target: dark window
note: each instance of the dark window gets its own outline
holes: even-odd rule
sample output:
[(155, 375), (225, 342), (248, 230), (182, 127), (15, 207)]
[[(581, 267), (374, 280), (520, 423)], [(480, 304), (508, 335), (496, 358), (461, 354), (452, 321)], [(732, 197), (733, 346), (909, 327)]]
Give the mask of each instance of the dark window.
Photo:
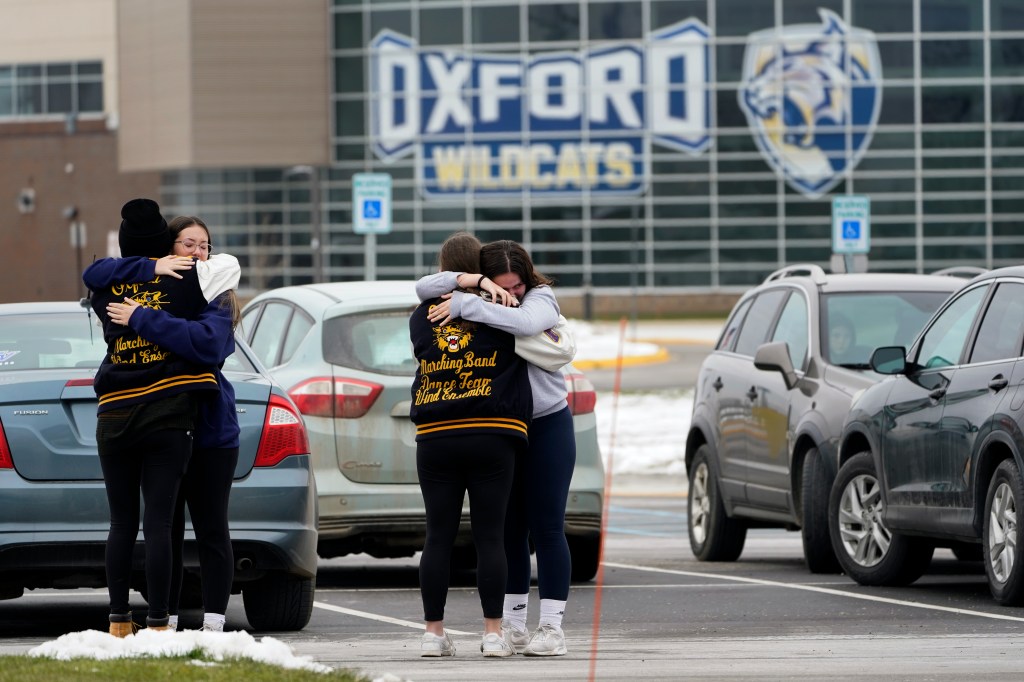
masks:
[(734, 312), (728, 321), (724, 331), (716, 346), (716, 350), (730, 350), (734, 344), (738, 335), (737, 332), (743, 323), (746, 313), (750, 306), (753, 299), (751, 298), (743, 302)]
[(590, 2), (588, 7), (589, 11), (589, 38), (593, 40), (614, 40), (640, 38), (642, 31), (641, 3), (631, 2), (616, 2), (606, 3)]
[(925, 332), (918, 350), (916, 363), (925, 368), (952, 366), (959, 364), (976, 313), (988, 290), (988, 284), (974, 288), (960, 296), (948, 306)]
[[(878, 33), (893, 32), (913, 32), (913, 0), (859, 0), (852, 4), (851, 10), (852, 18), (852, 25)], [(888, 66), (883, 58), (884, 65), (888, 76)]]
[(519, 6), (497, 6), (495, 7), (475, 7), (471, 8), (472, 18), (472, 43), (492, 43), (519, 42), (520, 38)]
[(334, 15), (334, 45), (336, 49), (360, 49), (365, 47), (364, 44), (362, 30), (362, 15), (353, 13), (339, 13)]
[(370, 37), (374, 36), (382, 30), (387, 29), (409, 36), (412, 36), (412, 30), (411, 11), (407, 10), (382, 10), (374, 11), (371, 4), (370, 9)]
[(421, 9), (420, 14), (420, 44), (429, 46), (436, 45), (460, 45), (464, 42), (463, 23), (463, 9), (453, 8)]
[(64, 113), (72, 111), (72, 88), (71, 83), (67, 82), (58, 82), (47, 84), (47, 111), (50, 113)]
[(786, 296), (788, 292), (784, 290), (774, 290), (760, 294), (755, 300), (744, 322), (737, 341), (735, 351), (740, 354), (753, 356), (757, 348), (764, 343), (782, 301)]
[(566, 3), (549, 5), (532, 5), (529, 9), (529, 40), (534, 42), (545, 41), (577, 41), (580, 36), (580, 16), (579, 5)]
[(1024, 285), (1017, 283), (1002, 283), (997, 287), (980, 327), (970, 361), (974, 363), (1015, 358), (1021, 356), (1022, 344), (1022, 335), (1024, 335)]
[(976, 31), (982, 30), (982, 12), (984, 3), (977, 0), (920, 0), (921, 30), (925, 32), (953, 32)]

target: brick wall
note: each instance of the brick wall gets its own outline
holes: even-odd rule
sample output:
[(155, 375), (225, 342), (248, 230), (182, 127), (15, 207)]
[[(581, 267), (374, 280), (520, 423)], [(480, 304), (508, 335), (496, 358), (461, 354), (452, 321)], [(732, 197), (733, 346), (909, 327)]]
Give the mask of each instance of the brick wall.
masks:
[[(64, 121), (0, 124), (0, 229), (0, 302), (65, 300), (83, 296), (79, 262), (83, 268), (94, 258), (107, 256), (107, 232), (118, 228), (120, 207), (128, 199), (143, 196), (158, 198), (159, 172), (122, 174), (117, 171), (117, 135), (108, 130), (104, 120), (78, 120), (74, 134), (68, 134)], [(86, 225), (86, 242), (80, 253), (71, 246), (69, 222), (64, 216), (65, 208), (72, 205), (78, 208), (78, 219)], [(24, 214), (19, 209), (19, 194), (28, 187), (35, 191), (35, 210)]]

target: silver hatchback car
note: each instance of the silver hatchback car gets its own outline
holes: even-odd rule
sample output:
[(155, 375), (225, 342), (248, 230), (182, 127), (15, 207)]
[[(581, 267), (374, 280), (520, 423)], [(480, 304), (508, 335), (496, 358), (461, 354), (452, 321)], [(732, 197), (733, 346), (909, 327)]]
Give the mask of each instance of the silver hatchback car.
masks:
[[(325, 558), (363, 552), (378, 558), (411, 556), (422, 548), (425, 537), (425, 513), (416, 470), (414, 428), (410, 419), (411, 387), (416, 368), (409, 335), (409, 317), (418, 302), (412, 281), (382, 281), (374, 282), (343, 282), (278, 288), (258, 295), (243, 310), (243, 335), (278, 383), (283, 386), (302, 413), (309, 434), (319, 497), (319, 555)], [(597, 574), (604, 489), (604, 470), (597, 439), (594, 386), (570, 366), (564, 369), (576, 431), (577, 461), (570, 489), (565, 527), (572, 557), (572, 579), (589, 580)], [(455, 561), (466, 566), (475, 565), (468, 515), (464, 515)]]

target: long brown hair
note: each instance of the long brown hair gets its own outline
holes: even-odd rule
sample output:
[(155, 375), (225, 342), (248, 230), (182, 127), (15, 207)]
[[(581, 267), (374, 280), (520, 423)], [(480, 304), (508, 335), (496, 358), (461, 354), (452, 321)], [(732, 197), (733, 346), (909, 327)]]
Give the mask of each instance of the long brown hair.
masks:
[(500, 240), (484, 245), (480, 251), (480, 259), (481, 273), (491, 279), (506, 273), (514, 273), (518, 275), (526, 286), (527, 291), (537, 286), (553, 284), (553, 280), (536, 270), (531, 258), (525, 249), (517, 242), (510, 240)]
[[(202, 228), (206, 233), (210, 248), (209, 254), (213, 253), (213, 243), (210, 230), (203, 220), (196, 216), (179, 216), (168, 222), (168, 231), (172, 234), (172, 239), (176, 240), (182, 231), (188, 227), (197, 226)], [(232, 328), (237, 328), (241, 321), (241, 308), (235, 290), (228, 290), (225, 297), (223, 294), (220, 298), (222, 307), (230, 308)]]
[(442, 244), (438, 257), (438, 266), (440, 271), (475, 273), (480, 273), (480, 253), (482, 245), (477, 237), (465, 231), (459, 231), (449, 236)]

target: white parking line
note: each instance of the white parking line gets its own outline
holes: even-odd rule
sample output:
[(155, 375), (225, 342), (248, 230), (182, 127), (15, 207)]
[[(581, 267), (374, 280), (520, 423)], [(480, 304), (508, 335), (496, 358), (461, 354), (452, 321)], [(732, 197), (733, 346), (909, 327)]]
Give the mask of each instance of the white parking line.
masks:
[(734, 576), (719, 575), (700, 572), (683, 571), (611, 562), (602, 562), (605, 567), (628, 569), (641, 571), (728, 581), (800, 590), (849, 598), (895, 605), (1001, 620), (1024, 622), (1024, 617), (1011, 616), (929, 604), (870, 595), (857, 594), (834, 589), (802, 584), (786, 583), (762, 579)]
[[(322, 609), (335, 612), (385, 623), (421, 630), (424, 628), (424, 623), (408, 621), (403, 619), (398, 619), (368, 612), (351, 609), (317, 601), (314, 601), (313, 606)], [(459, 635), (470, 635), (475, 633), (473, 633), (446, 628), (449, 633)]]

